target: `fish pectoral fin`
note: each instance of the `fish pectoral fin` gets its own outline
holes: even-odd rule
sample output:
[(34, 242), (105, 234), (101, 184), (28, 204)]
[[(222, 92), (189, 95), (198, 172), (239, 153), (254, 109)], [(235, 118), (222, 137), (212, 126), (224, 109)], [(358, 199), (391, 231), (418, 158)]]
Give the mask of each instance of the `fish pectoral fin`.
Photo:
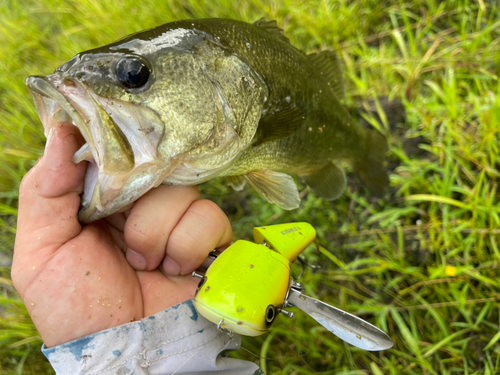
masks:
[(334, 93), (339, 100), (343, 99), (345, 94), (344, 87), (342, 70), (338, 56), (334, 51), (323, 51), (321, 52), (307, 55), (308, 59), (322, 77), (328, 82), (328, 86), (332, 89)]
[(346, 186), (346, 178), (342, 169), (331, 161), (327, 165), (309, 175), (303, 176), (304, 179), (308, 186), (314, 190), (319, 197), (328, 200), (333, 200), (339, 197), (343, 192)]
[(290, 136), (295, 133), (298, 129), (306, 120), (306, 105), (298, 105), (281, 110), (273, 113), (267, 114), (260, 119), (254, 142), (252, 146), (255, 147), (262, 144)]
[(268, 21), (263, 17), (261, 18), (252, 24), (254, 25), (261, 28), (274, 35), (281, 41), (286, 43), (291, 44), (288, 38), (284, 35), (284, 31), (279, 27), (276, 20), (272, 20)]
[(241, 191), (244, 187), (246, 183), (246, 181), (244, 177), (240, 175), (241, 176), (227, 176), (227, 181), (230, 186), (235, 190), (237, 191)]
[(277, 204), (277, 205), (286, 210), (298, 208), (300, 204), (299, 194), (295, 183), (292, 177), (288, 175), (268, 170), (257, 170), (244, 175), (244, 177), (252, 187), (262, 195), (268, 202)]

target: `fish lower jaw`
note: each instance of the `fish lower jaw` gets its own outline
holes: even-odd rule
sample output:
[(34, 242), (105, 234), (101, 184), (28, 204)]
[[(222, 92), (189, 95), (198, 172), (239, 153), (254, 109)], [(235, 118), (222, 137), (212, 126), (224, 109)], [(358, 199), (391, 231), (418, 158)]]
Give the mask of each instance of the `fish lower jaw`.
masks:
[(81, 207), (78, 216), (81, 223), (86, 224), (125, 210), (134, 202), (150, 190), (160, 185), (171, 172), (176, 163), (167, 163), (156, 160), (137, 165), (128, 173), (112, 175), (100, 171), (95, 162), (89, 162), (85, 179), (84, 192), (82, 195)]
[(120, 190), (124, 185), (127, 179), (129, 178), (132, 171), (124, 174), (106, 174), (98, 165), (93, 155), (91, 147), (89, 143), (85, 143), (73, 156), (73, 162), (76, 164), (86, 161), (88, 162), (87, 172), (85, 177), (84, 190), (82, 197), (82, 207), (86, 207), (92, 201), (96, 204), (96, 208), (102, 211), (101, 202), (94, 197), (97, 193), (98, 189), (99, 180), (106, 180), (106, 189), (116, 190)]

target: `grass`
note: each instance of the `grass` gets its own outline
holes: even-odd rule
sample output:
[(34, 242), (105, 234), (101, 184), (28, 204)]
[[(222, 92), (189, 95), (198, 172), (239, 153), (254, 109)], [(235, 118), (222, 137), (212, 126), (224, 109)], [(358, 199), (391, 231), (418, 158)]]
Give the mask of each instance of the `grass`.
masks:
[(498, 275), (500, 256), (499, 152), (500, 108), (500, 15), (498, 2), (442, 0), (384, 1), (258, 1), (142, 1), (122, 0), (119, 5), (111, 1), (1, 0), (0, 9), (0, 374), (40, 374), (52, 371), (39, 351), (41, 342), (9, 280), (9, 267), (14, 238), (18, 189), (21, 178), (43, 152), (44, 140), (42, 129), (23, 79), (32, 74), (47, 74), (80, 51), (105, 44), (130, 33), (176, 19), (211, 17), (229, 17), (253, 22), (263, 16), (277, 20), (293, 43), (308, 52), (324, 49), (337, 50), (343, 62), (347, 96), (346, 104), (354, 108), (384, 95), (403, 101), (407, 115), (406, 124), (391, 130), (385, 117), (365, 116), (367, 121), (388, 137), (391, 189), (383, 200), (375, 200), (352, 178), (345, 194), (336, 202), (323, 201), (307, 190), (300, 209), (289, 213), (265, 203), (250, 189), (235, 193), (217, 179), (201, 186), (202, 194), (220, 204), (233, 222), (235, 238), (250, 238), (252, 226), (291, 221), (308, 221), (316, 227), (323, 250), (307, 249), (305, 253), (310, 265), (322, 265), (318, 270), (307, 267), (303, 280), (308, 294), (361, 316), (390, 333), (396, 343), (394, 349), (378, 353), (365, 352), (344, 344), (299, 311), (292, 322), (280, 317), (269, 334), (243, 341), (243, 349), (233, 356), (258, 362), (270, 374), (500, 374), (500, 283)]

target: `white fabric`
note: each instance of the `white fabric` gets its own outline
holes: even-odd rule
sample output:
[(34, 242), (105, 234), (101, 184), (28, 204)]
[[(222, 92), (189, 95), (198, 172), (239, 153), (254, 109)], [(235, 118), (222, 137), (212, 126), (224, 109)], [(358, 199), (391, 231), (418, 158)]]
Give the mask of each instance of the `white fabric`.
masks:
[(58, 375), (97, 374), (129, 375), (190, 374), (258, 375), (263, 373), (255, 363), (224, 357), (221, 353), (227, 350), (238, 350), (242, 339), (236, 334), (232, 339), (226, 334), (218, 330), (216, 326), (197, 313), (192, 300), (189, 300), (147, 318), (100, 332), (51, 348), (42, 347), (42, 351), (48, 359)]

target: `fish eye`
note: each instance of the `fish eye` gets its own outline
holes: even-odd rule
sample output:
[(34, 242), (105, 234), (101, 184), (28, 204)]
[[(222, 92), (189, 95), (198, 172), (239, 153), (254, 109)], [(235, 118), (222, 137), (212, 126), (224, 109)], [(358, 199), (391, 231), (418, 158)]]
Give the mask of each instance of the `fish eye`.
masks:
[(265, 315), (266, 321), (269, 325), (270, 324), (273, 322), (276, 316), (276, 313), (275, 308), (273, 305), (269, 305), (266, 310), (266, 317)]
[(116, 68), (116, 73), (118, 81), (126, 88), (139, 88), (144, 86), (147, 82), (149, 78), (150, 74), (150, 70), (144, 62), (140, 59), (136, 57), (126, 57), (117, 62)]

